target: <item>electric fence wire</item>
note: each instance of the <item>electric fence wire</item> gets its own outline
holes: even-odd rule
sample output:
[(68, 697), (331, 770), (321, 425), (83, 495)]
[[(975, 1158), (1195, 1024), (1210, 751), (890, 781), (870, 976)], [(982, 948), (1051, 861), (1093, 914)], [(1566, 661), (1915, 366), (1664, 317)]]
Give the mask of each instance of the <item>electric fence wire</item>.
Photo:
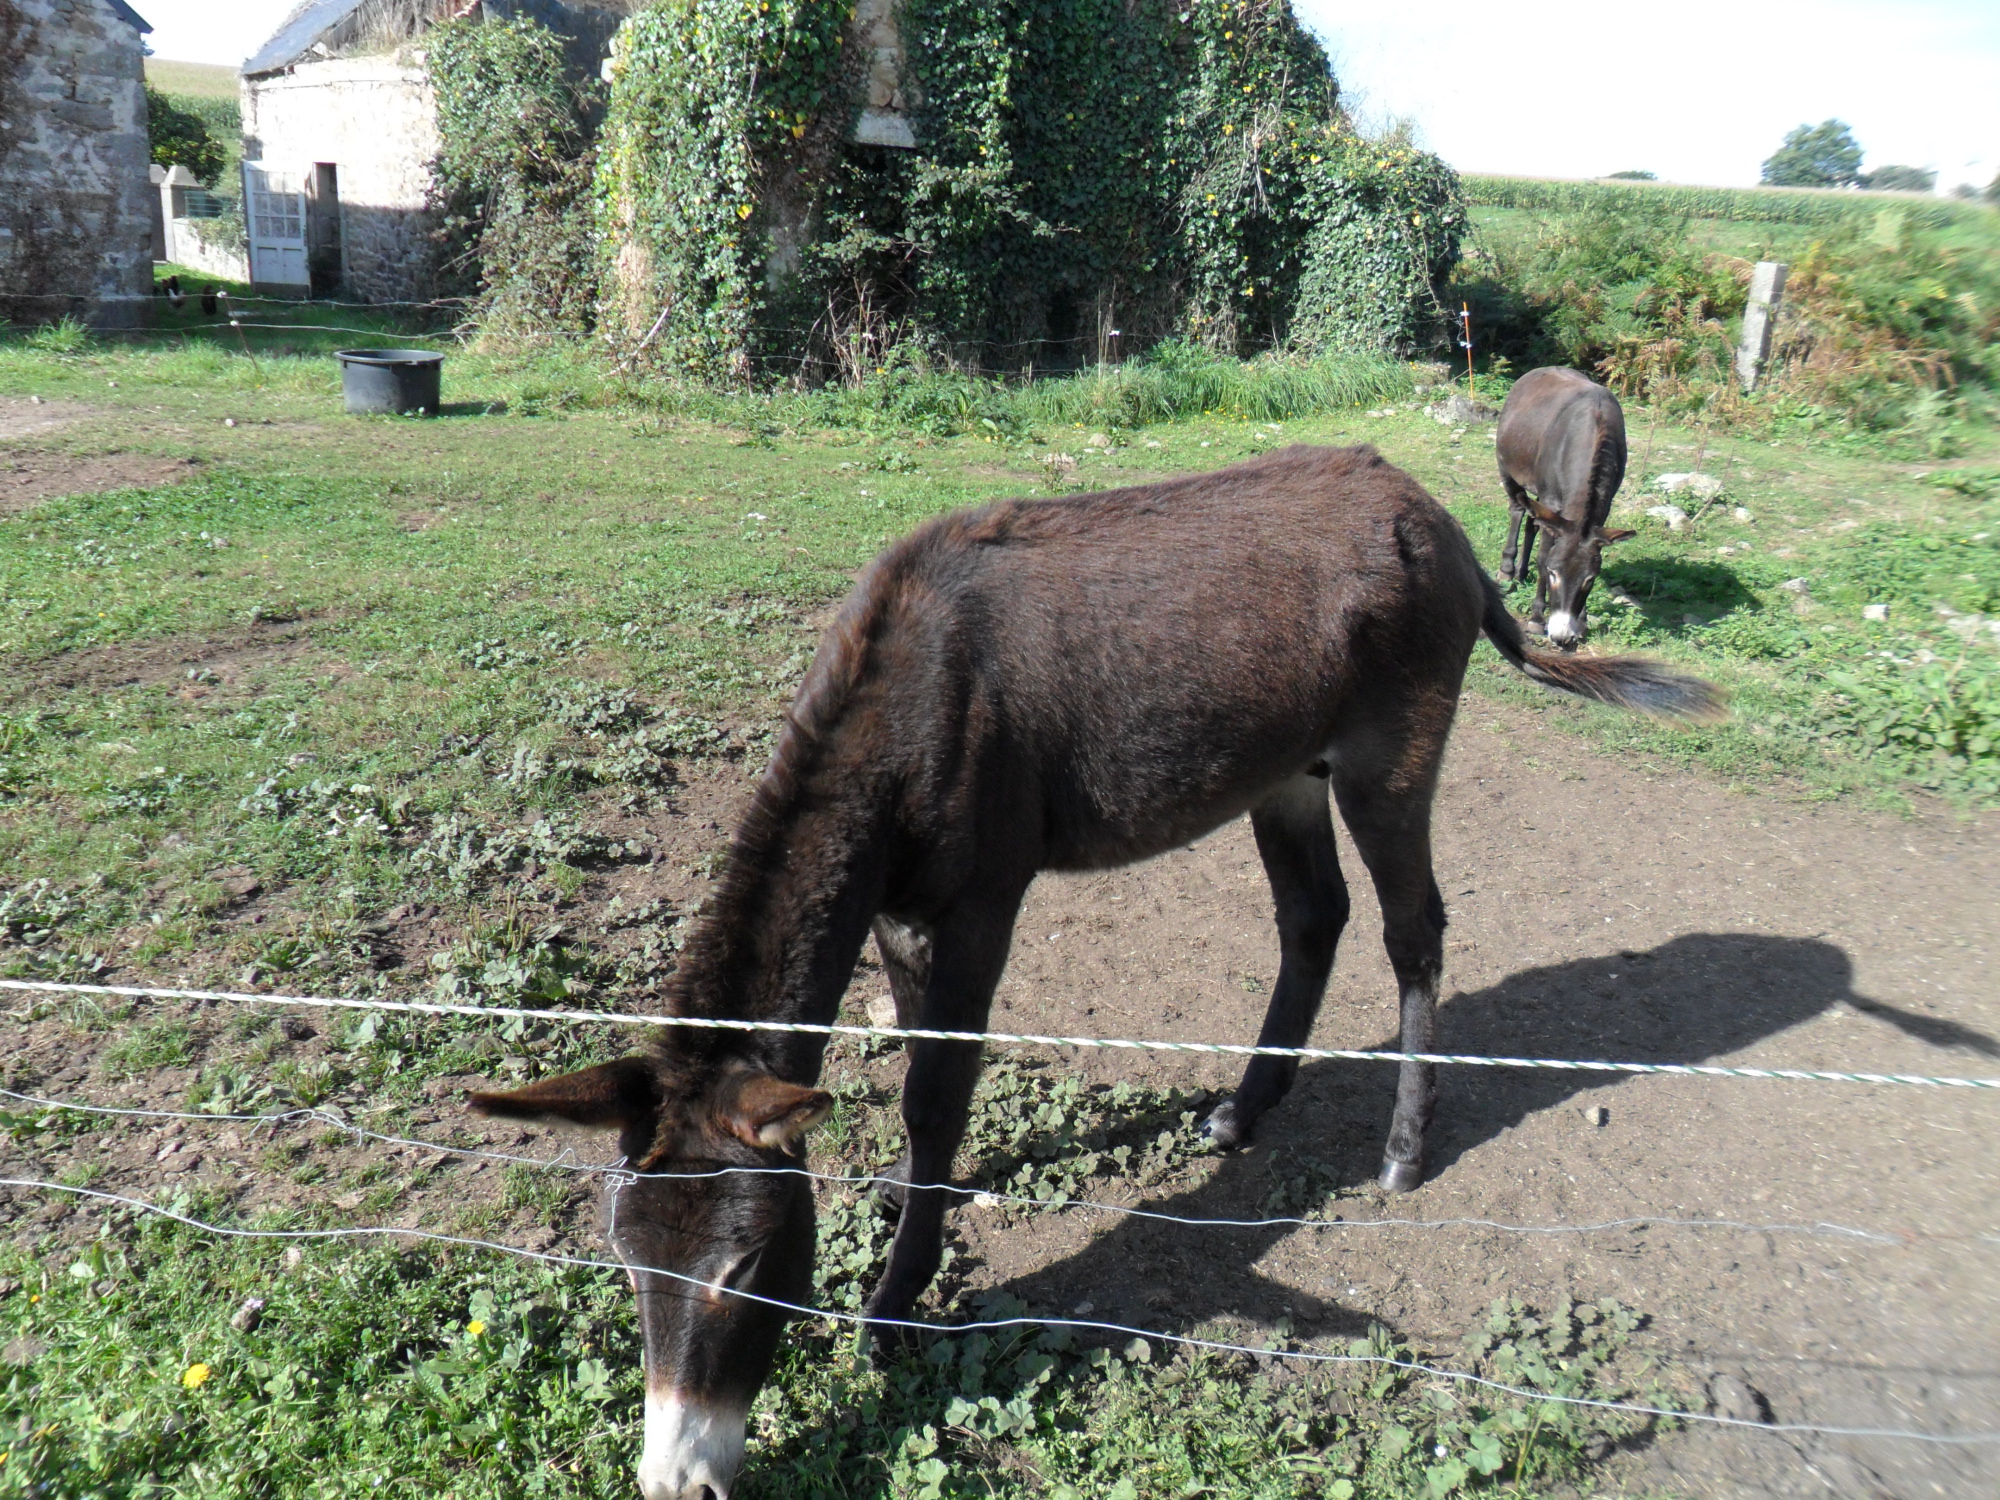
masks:
[[(1281, 1216), (1250, 1218), (1180, 1215), (1070, 1196), (1057, 1201), (955, 1183), (940, 1183), (936, 1189), (986, 1205), (1083, 1211), (1197, 1228), (1246, 1229), (1482, 1229), (1522, 1235), (1586, 1234), (1647, 1227), (1732, 1230), (1738, 1232), (1845, 1238), (1902, 1248), (1921, 1240), (1968, 1238), (2000, 1244), (2000, 1235), (1948, 1236), (1907, 1232), (1894, 1234), (1823, 1221), (1810, 1224), (1759, 1223), (1723, 1218), (1647, 1214), (1584, 1224), (1523, 1225), (1482, 1218), (1358, 1219)], [(569, 1147), (553, 1158), (494, 1151), (372, 1131), (328, 1110), (308, 1107), (260, 1114), (232, 1114), (106, 1106), (0, 1088), (0, 1097), (43, 1108), (111, 1117), (223, 1124), (250, 1124), (254, 1129), (308, 1121), (324, 1124), (360, 1140), (461, 1158), (631, 1180), (706, 1180), (737, 1175), (797, 1176), (812, 1182), (851, 1189), (907, 1186), (901, 1179), (865, 1173), (823, 1173), (804, 1168), (727, 1166), (700, 1172), (641, 1172), (613, 1163), (580, 1162)]]
[(894, 1027), (474, 1005), (141, 986), (96, 985), (3, 979), (0, 990), (207, 1001), (513, 1020), (540, 1020), (571, 1024), (593, 1023), (640, 1027), (864, 1037), (1081, 1049), (1111, 1049), (1306, 1060), (1415, 1063), (1542, 1070), (2000, 1090), (2000, 1079), (1799, 1069), (1502, 1057), (1497, 1056), (1302, 1047)]
[[(1056, 1318), (1025, 1315), (948, 1325), (901, 1319), (882, 1319), (790, 1302), (726, 1286), (723, 1294), (777, 1309), (791, 1315), (866, 1328), (953, 1335), (1012, 1328), (1057, 1328), (1127, 1336), (1216, 1353), (1321, 1365), (1369, 1365), (1491, 1390), (1530, 1401), (1779, 1434), (1908, 1441), (1945, 1446), (2000, 1444), (2000, 1432), (1936, 1433), (1894, 1428), (1833, 1426), (1807, 1423), (1769, 1423), (1653, 1405), (1552, 1394), (1448, 1368), (1382, 1355), (1337, 1355), (1304, 1350), (1271, 1349), (1084, 1318)], [(217, 1225), (149, 1201), (103, 1190), (23, 1178), (0, 1177), (0, 1187), (59, 1193), (103, 1201), (177, 1222), (204, 1233), (225, 1238), (292, 1241), (379, 1238), (403, 1238), (454, 1247), (491, 1251), (549, 1264), (653, 1276), (710, 1293), (717, 1289), (695, 1277), (651, 1267), (522, 1248), (492, 1241), (392, 1226), (286, 1230)]]

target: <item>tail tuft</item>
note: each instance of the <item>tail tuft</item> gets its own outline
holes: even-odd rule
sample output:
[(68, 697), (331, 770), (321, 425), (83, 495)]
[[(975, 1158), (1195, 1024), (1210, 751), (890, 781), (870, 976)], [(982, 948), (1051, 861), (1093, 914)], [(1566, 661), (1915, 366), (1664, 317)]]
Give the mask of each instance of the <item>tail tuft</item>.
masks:
[(1518, 622), (1507, 609), (1497, 584), (1482, 571), (1484, 595), (1483, 631), (1502, 655), (1532, 681), (1565, 693), (1654, 716), (1698, 723), (1718, 723), (1729, 717), (1725, 697), (1713, 683), (1669, 670), (1650, 659), (1635, 657), (1586, 657), (1528, 649)]

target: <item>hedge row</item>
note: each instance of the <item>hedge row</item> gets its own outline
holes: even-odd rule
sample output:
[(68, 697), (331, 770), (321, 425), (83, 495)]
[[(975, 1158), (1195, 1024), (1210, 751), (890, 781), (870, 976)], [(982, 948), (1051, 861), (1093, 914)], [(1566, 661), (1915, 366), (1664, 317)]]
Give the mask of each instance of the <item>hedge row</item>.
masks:
[(1936, 229), (1977, 226), (2000, 231), (2000, 215), (1982, 205), (1899, 194), (1828, 190), (1769, 188), (1746, 189), (1637, 182), (1586, 181), (1470, 175), (1460, 179), (1469, 205), (1563, 213), (1623, 202), (1662, 206), (1692, 218), (1737, 222), (1787, 223), (1830, 227), (1873, 218), (1887, 207), (1901, 210), (1913, 227)]

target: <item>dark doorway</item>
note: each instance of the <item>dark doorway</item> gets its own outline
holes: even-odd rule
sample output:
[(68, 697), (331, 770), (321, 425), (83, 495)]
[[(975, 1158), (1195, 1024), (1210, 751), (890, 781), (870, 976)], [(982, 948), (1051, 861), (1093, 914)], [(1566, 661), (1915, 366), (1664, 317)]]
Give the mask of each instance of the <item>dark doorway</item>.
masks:
[(338, 291), (342, 282), (341, 218), (336, 164), (317, 163), (307, 179), (305, 229), (310, 295), (314, 297), (328, 296)]

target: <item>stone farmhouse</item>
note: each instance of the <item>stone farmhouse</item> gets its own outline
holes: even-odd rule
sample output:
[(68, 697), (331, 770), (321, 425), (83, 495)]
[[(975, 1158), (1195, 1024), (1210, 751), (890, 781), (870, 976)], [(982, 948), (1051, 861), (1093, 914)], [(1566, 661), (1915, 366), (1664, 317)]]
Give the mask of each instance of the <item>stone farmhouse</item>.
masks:
[[(423, 32), (441, 20), (527, 18), (566, 38), (570, 70), (580, 81), (602, 75), (618, 26), (646, 0), (305, 0), (242, 67), (245, 194), (251, 277), (261, 287), (314, 295), (340, 294), (360, 300), (421, 300), (431, 293), (433, 257), (432, 165), (439, 149), (435, 101), (424, 62)], [(916, 144), (900, 79), (904, 66), (893, 0), (857, 0), (848, 41), (866, 56), (854, 140), (905, 149)]]
[(154, 191), (150, 184), (142, 38), (152, 27), (122, 0), (0, 0), (0, 318), (35, 324), (74, 314), (105, 327), (138, 323), (151, 291)]
[(420, 300), (429, 294), (433, 253), (432, 165), (439, 148), (435, 100), (425, 66), (421, 35), (428, 27), (446, 19), (530, 18), (569, 40), (570, 64), (580, 79), (596, 76), (617, 26), (641, 0), (305, 0), (241, 69), (246, 222), (252, 278), (259, 286), (321, 296), (335, 292), (360, 300)]

